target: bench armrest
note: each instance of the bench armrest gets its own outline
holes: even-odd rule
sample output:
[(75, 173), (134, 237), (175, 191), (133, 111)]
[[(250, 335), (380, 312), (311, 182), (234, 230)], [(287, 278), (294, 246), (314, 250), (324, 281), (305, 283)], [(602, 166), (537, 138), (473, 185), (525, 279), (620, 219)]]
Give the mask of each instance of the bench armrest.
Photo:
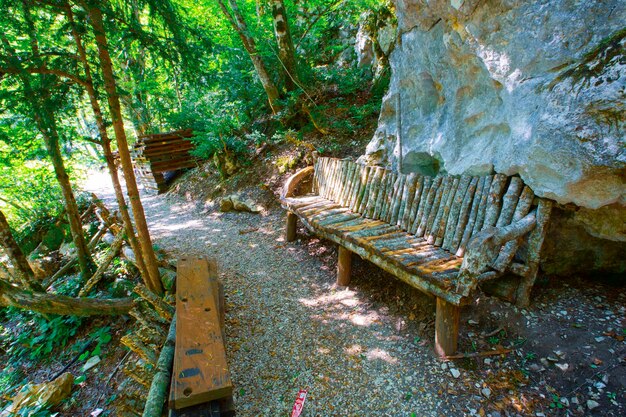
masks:
[(309, 166), (298, 171), (288, 179), (283, 187), (281, 195), (281, 199), (298, 196), (311, 191), (313, 183), (314, 166)]
[(466, 297), (475, 288), (478, 283), (480, 275), (488, 271), (488, 267), (498, 255), (503, 245), (508, 242), (519, 238), (525, 235), (535, 228), (537, 223), (536, 212), (533, 211), (521, 219), (509, 225), (499, 228), (493, 227), (489, 227), (483, 230), (471, 239), (468, 244), (459, 275), (459, 279), (456, 290), (462, 292)]

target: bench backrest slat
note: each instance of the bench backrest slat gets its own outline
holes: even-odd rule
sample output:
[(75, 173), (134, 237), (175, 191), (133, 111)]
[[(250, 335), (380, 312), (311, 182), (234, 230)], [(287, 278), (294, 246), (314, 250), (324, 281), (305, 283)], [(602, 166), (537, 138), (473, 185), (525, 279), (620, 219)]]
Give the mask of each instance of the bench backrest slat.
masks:
[(414, 186), (411, 191), (407, 208), (409, 211), (407, 226), (407, 231), (410, 231), (410, 233), (415, 234), (415, 230), (411, 229), (415, 222), (417, 217), (419, 204), (424, 196), (423, 188), (424, 178), (420, 176), (417, 179)]
[(442, 178), (441, 185), (436, 189), (435, 193), (435, 197), (433, 201), (432, 207), (426, 221), (425, 227), (422, 235), (420, 235), (418, 231), (418, 236), (422, 236), (427, 238), (431, 233), (436, 217), (442, 204), (442, 200), (444, 199), (444, 194), (448, 192), (451, 185), (452, 177), (446, 176)]
[(459, 185), (453, 198), (446, 226), (445, 225), (443, 236), (441, 240), (441, 246), (445, 249), (450, 250), (452, 240), (456, 231), (457, 224), (461, 209), (461, 207), (467, 193), (472, 177), (465, 175), (460, 178)]
[(404, 185), (408, 176), (404, 174), (400, 174), (397, 179), (394, 185), (394, 194), (391, 205), (391, 208), (388, 215), (388, 222), (391, 224), (396, 224), (398, 220)]
[(398, 217), (397, 225), (404, 230), (409, 230), (409, 226), (410, 216), (412, 214), (410, 205), (411, 205), (413, 196), (414, 196), (418, 181), (418, 178), (424, 178), (420, 177), (413, 173), (408, 175), (404, 186), (401, 205)]
[(478, 186), (482, 185), (481, 180), (485, 181), (480, 177), (471, 177), (467, 190), (459, 207), (459, 213), (454, 230), (452, 240), (444, 242), (444, 249), (446, 249), (453, 253), (456, 253), (464, 233), (466, 227), (469, 221), (471, 208)]
[(422, 217), (423, 217), (427, 199), (433, 183), (433, 178), (420, 176), (417, 181), (416, 192), (415, 191), (416, 198), (412, 203), (414, 207), (410, 207), (412, 212), (409, 216), (409, 220), (407, 224), (407, 228), (412, 234), (416, 234)]
[(507, 190), (503, 198), (503, 204), (495, 226), (502, 227), (510, 224), (518, 202), (518, 200), (524, 186), (524, 185), (520, 177), (512, 177)]
[(507, 186), (508, 178), (506, 175), (500, 174), (496, 174), (493, 181), (489, 192), (485, 215), (484, 214), (484, 219), (479, 230), (483, 230), (488, 227), (495, 226), (502, 204), (502, 198)]
[(428, 240), (428, 242), (437, 246), (441, 246), (443, 239), (448, 218), (453, 201), (460, 182), (459, 178), (453, 178), (450, 183), (450, 186), (442, 198), (441, 204), (431, 231), (431, 235)]

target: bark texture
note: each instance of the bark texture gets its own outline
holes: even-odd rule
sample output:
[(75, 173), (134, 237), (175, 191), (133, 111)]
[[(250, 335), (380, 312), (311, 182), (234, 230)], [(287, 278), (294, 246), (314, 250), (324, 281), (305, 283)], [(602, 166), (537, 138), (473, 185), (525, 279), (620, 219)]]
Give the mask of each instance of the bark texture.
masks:
[(140, 199), (127, 142), (126, 134), (124, 129), (120, 103), (106, 36), (102, 19), (102, 13), (98, 6), (87, 2), (88, 13), (96, 40), (102, 72), (108, 97), (109, 106), (122, 166), (126, 182), (128, 195), (136, 223), (139, 240), (149, 279), (146, 283), (149, 289), (159, 295), (163, 293), (156, 257), (152, 245), (143, 207)]
[(278, 47), (278, 57), (282, 65), (282, 71), (284, 75), (284, 80), (286, 91), (292, 91), (296, 89), (299, 78), (296, 56), (285, 7), (283, 0), (272, 0), (272, 11), (274, 30)]
[(75, 298), (71, 297), (40, 292), (35, 292), (22, 290), (0, 279), (0, 305), (13, 307), (30, 310), (45, 314), (72, 315), (80, 316), (101, 315), (115, 315), (127, 313), (133, 305), (132, 298), (111, 299)]

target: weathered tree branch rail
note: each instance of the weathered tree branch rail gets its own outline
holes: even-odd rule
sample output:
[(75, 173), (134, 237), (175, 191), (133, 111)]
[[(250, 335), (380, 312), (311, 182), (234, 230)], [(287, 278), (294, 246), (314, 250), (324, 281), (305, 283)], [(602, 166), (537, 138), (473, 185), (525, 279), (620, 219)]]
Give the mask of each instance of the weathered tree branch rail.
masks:
[[(349, 285), (351, 253), (354, 252), (423, 292), (437, 297), (436, 349), (441, 356), (450, 355), (456, 350), (460, 305), (467, 303), (479, 284), (508, 272), (519, 275), (521, 279), (513, 292), (519, 305), (526, 305), (537, 273), (540, 252), (552, 204), (549, 200), (537, 198), (519, 177), (510, 177), (500, 174), (480, 177), (443, 175), (432, 178), (413, 174), (399, 174), (381, 167), (359, 165), (347, 160), (320, 158), (314, 167), (308, 167), (296, 173), (286, 182), (281, 200), (287, 211), (287, 241), (295, 240), (298, 219), (311, 231), (340, 245), (337, 285)], [(517, 251), (524, 241), (525, 251)]]

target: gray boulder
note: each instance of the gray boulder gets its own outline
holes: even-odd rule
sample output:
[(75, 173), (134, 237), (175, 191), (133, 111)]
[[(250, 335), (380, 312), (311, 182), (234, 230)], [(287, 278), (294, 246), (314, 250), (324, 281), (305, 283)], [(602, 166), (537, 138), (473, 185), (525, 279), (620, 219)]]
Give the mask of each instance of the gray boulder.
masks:
[[(383, 101), (378, 128), (360, 161), (399, 168), (404, 172), (471, 174), (498, 172), (510, 175), (519, 174), (538, 195), (555, 200), (562, 205), (555, 215), (566, 217), (571, 227), (597, 239), (619, 242), (626, 254), (626, 135), (626, 58), (624, 53), (626, 42), (626, 3), (619, 0), (591, 1), (559, 0), (498, 0), (485, 3), (478, 0), (396, 0), (399, 39), (389, 58), (392, 71), (390, 88)], [(584, 251), (585, 235), (569, 236), (578, 239)], [(624, 260), (619, 268), (626, 267)]]

